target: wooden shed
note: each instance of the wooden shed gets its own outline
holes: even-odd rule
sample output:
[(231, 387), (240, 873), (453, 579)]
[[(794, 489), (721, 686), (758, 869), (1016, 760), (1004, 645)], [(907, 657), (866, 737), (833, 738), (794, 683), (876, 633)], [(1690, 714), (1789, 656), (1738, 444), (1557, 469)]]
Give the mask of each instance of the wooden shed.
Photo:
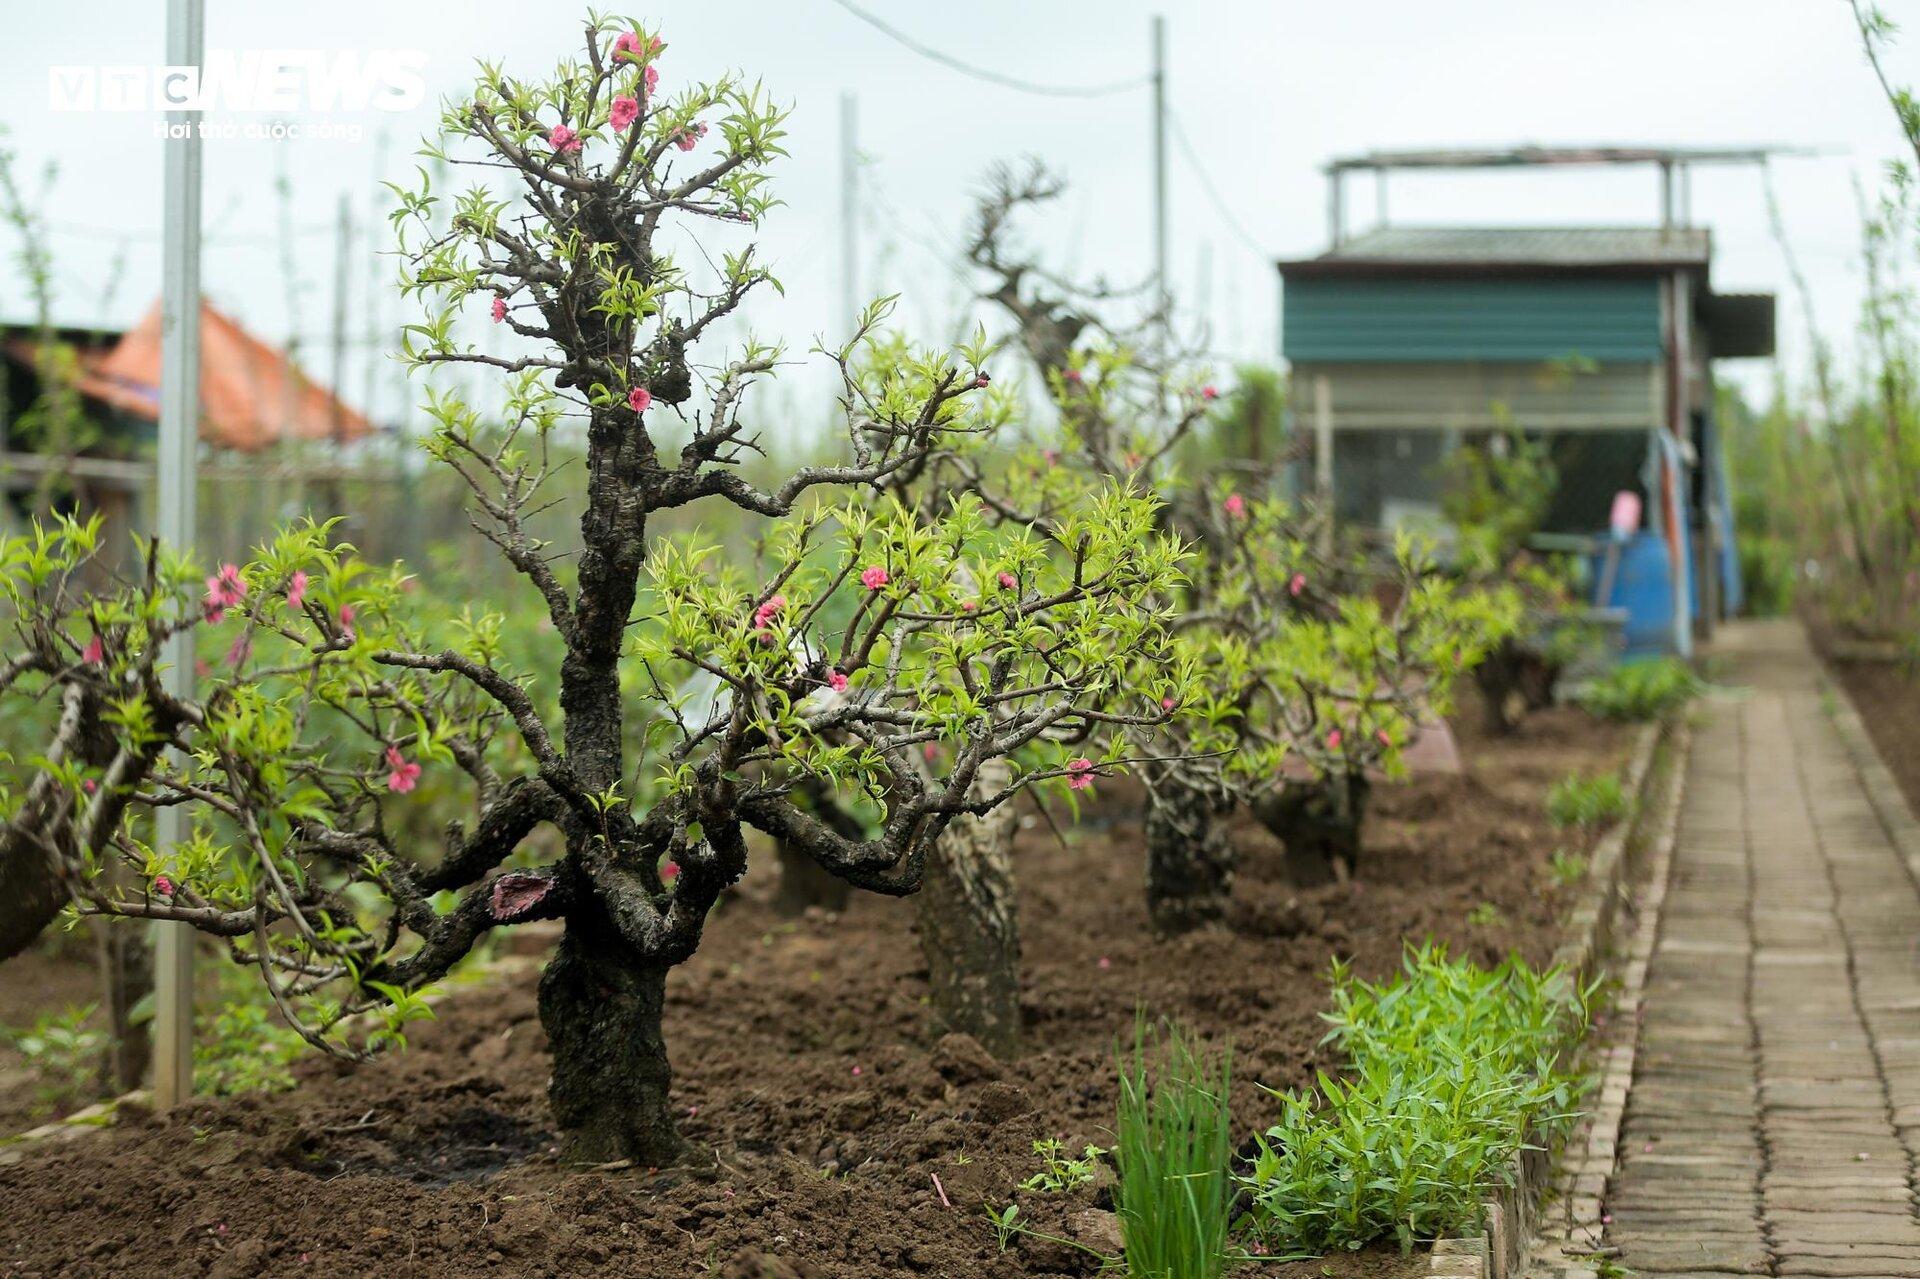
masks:
[[(1663, 217), (1655, 226), (1483, 227), (1382, 226), (1348, 238), (1334, 200), (1334, 244), (1318, 257), (1283, 262), (1282, 353), (1291, 364), (1291, 410), (1296, 424), (1319, 440), (1320, 472), (1342, 517), (1377, 527), (1414, 524), (1438, 519), (1438, 462), (1458, 442), (1500, 429), (1548, 439), (1563, 480), (1547, 528), (1563, 534), (1600, 534), (1617, 491), (1638, 490), (1668, 554), (1673, 616), (1653, 620), (1669, 648), (1687, 650), (1693, 624), (1704, 627), (1738, 603), (1739, 589), (1724, 474), (1714, 422), (1713, 361), (1773, 354), (1774, 299), (1769, 295), (1722, 295), (1712, 290), (1710, 231), (1683, 223), (1671, 169), (1665, 169)], [(1671, 165), (1689, 153), (1583, 149), (1562, 160), (1536, 148), (1513, 152), (1376, 155), (1334, 163), (1333, 181), (1354, 168), (1481, 167), (1492, 157), (1530, 156), (1502, 163), (1657, 162)]]

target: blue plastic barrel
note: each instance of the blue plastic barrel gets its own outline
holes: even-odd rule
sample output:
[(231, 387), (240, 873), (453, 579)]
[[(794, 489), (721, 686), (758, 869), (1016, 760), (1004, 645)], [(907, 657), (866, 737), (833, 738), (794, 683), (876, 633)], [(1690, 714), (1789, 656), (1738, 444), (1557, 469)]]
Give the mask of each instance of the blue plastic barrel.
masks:
[[(1672, 653), (1674, 646), (1674, 591), (1667, 545), (1657, 533), (1642, 530), (1620, 545), (1619, 558), (1608, 599), (1593, 601), (1597, 607), (1623, 609), (1626, 617), (1624, 630), (1625, 654), (1630, 657)], [(1605, 574), (1607, 554), (1604, 546), (1591, 560), (1591, 578), (1597, 590)]]

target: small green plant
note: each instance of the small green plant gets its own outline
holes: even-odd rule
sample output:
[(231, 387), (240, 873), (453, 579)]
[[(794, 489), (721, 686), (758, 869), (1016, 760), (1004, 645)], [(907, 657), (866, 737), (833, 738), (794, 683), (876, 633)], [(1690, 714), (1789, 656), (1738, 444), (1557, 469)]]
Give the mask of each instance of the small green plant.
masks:
[(1648, 721), (1670, 714), (1700, 694), (1705, 685), (1687, 664), (1676, 658), (1662, 658), (1657, 660), (1625, 663), (1592, 682), (1581, 692), (1579, 700), (1582, 707), (1598, 717), (1621, 721)]
[(1531, 1133), (1548, 1135), (1572, 1116), (1580, 1085), (1559, 1059), (1585, 1028), (1590, 993), (1559, 970), (1536, 971), (1516, 957), (1491, 970), (1451, 959), (1438, 947), (1409, 948), (1401, 977), (1378, 985), (1355, 980), (1343, 966), (1335, 965), (1330, 1039), (1344, 1049), (1352, 1068), (1343, 1079), (1321, 1074), (1317, 1087), (1280, 1095), (1282, 1119), (1262, 1136), (1252, 1172), (1239, 1179), (1253, 1205), (1241, 1224), (1270, 1252), (1314, 1252), (1358, 1248), (1377, 1238), (1394, 1236), (1403, 1248), (1475, 1222), (1487, 1184), (1504, 1175), (1509, 1160)]
[(105, 1041), (104, 1032), (87, 1024), (96, 1010), (95, 1004), (72, 1005), (61, 1011), (42, 1014), (27, 1029), (3, 1031), (7, 1041), (21, 1054), (35, 1079), (36, 1109), (45, 1112), (60, 1108), (77, 1096), (87, 1095), (92, 1089)]
[(1092, 1144), (1085, 1146), (1081, 1158), (1066, 1158), (1062, 1141), (1050, 1138), (1034, 1141), (1033, 1151), (1042, 1157), (1043, 1166), (1040, 1172), (1021, 1183), (1021, 1189), (1043, 1193), (1065, 1193), (1093, 1181), (1098, 1160), (1109, 1152)]
[(1553, 786), (1547, 800), (1547, 814), (1554, 825), (1591, 830), (1618, 820), (1628, 813), (1630, 805), (1620, 777), (1612, 773), (1586, 777), (1576, 773), (1568, 775)]
[(195, 1085), (199, 1090), (218, 1097), (257, 1091), (286, 1091), (295, 1085), (290, 1065), (308, 1049), (306, 1043), (273, 1009), (270, 999), (257, 983), (244, 980), (244, 974), (234, 969), (232, 978), (222, 979), (225, 1000), (201, 1015), (194, 1044)]
[(1635, 1272), (1619, 1262), (1618, 1258), (1607, 1254), (1598, 1253), (1581, 1256), (1578, 1260), (1593, 1269), (1598, 1279), (1629, 1279)]
[(997, 1211), (988, 1206), (985, 1211), (990, 1223), (994, 1228), (999, 1249), (1002, 1254), (1008, 1251), (1015, 1236), (1023, 1232), (1024, 1228), (1016, 1222), (1020, 1211), (1017, 1204), (1008, 1203), (1005, 1208)]
[(1488, 928), (1498, 926), (1503, 920), (1502, 913), (1496, 904), (1484, 900), (1469, 911), (1466, 918), (1468, 925), (1475, 928)]
[(1588, 860), (1584, 855), (1564, 849), (1556, 849), (1549, 859), (1549, 870), (1556, 884), (1563, 887), (1570, 887), (1584, 879), (1588, 866)]
[(1229, 1216), (1231, 1125), (1228, 1102), (1232, 1050), (1211, 1054), (1173, 1023), (1157, 1035), (1150, 1032), (1143, 1018), (1137, 1019), (1132, 1054), (1120, 1054), (1120, 1092), (1116, 1129), (1119, 1178), (1115, 1199), (1124, 1245), (1126, 1273), (1134, 1279), (1214, 1279), (1222, 1273)]

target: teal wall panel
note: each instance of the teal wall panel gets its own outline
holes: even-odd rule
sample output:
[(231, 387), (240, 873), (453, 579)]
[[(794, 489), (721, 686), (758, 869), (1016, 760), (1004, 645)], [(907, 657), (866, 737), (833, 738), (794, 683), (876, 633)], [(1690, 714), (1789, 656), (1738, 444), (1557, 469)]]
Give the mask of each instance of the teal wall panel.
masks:
[(1650, 279), (1454, 280), (1302, 279), (1286, 281), (1283, 293), (1283, 354), (1293, 361), (1371, 361), (1542, 360), (1576, 353), (1600, 361), (1660, 359), (1662, 353), (1658, 281)]

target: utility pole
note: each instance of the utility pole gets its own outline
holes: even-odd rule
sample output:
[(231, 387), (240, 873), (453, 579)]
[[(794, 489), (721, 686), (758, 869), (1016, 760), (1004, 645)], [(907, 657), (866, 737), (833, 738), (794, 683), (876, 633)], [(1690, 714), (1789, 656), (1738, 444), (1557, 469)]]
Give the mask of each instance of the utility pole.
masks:
[[(200, 275), (202, 159), (199, 111), (172, 111), (166, 116), (170, 126), (185, 126), (186, 136), (165, 138), (163, 193), (163, 314), (156, 534), (175, 553), (187, 550), (195, 540), (200, 363)], [(193, 930), (187, 923), (167, 922), (156, 924), (154, 1097), (157, 1108), (167, 1110), (191, 1096), (193, 1085)], [(204, 41), (204, 0), (169, 0), (166, 45), (168, 66), (200, 66)], [(193, 696), (195, 629), (186, 627), (165, 640), (164, 687), (181, 700)], [(184, 808), (164, 805), (155, 812), (157, 848), (178, 846), (187, 834)]]
[(1171, 348), (1171, 306), (1168, 270), (1169, 220), (1167, 121), (1166, 28), (1164, 15), (1155, 14), (1151, 22), (1154, 192), (1154, 279), (1161, 319), (1162, 338), (1165, 350)]
[(344, 392), (346, 368), (346, 331), (352, 233), (349, 197), (343, 189), (338, 202), (336, 233), (336, 264), (331, 331), (332, 394), (330, 404), (330, 438), (332, 446), (329, 480), (323, 488), (327, 501), (325, 516), (347, 516), (343, 474), (344, 462), (345, 426), (341, 396)]
[(858, 196), (857, 101), (853, 92), (843, 92), (840, 101), (841, 176), (842, 182), (841, 211), (841, 313), (850, 336), (860, 314), (858, 290), (858, 228), (859, 206)]

